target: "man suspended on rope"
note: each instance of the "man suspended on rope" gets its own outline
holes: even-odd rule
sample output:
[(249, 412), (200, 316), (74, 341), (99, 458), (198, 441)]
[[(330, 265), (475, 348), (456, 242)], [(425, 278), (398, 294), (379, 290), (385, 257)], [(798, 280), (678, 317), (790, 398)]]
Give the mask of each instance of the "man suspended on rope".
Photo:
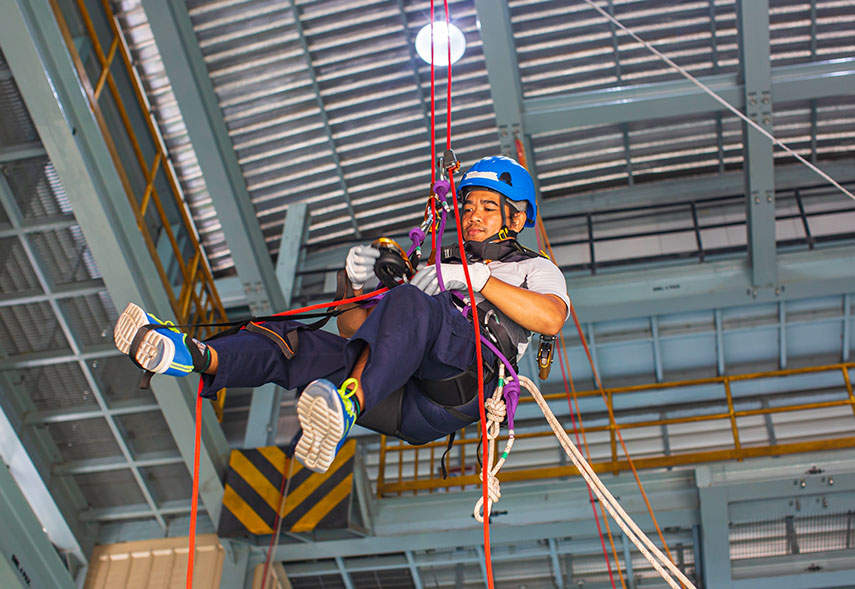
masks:
[[(389, 290), (375, 307), (355, 306), (338, 316), (339, 336), (292, 321), (271, 321), (252, 331), (245, 329), (203, 344), (173, 328), (145, 328), (151, 324), (168, 325), (132, 303), (122, 312), (114, 332), (117, 347), (147, 371), (176, 376), (202, 372), (203, 397), (215, 398), (218, 390), (230, 387), (257, 387), (270, 381), (286, 389), (303, 389), (296, 406), (303, 433), (294, 454), (308, 469), (326, 472), (354, 423), (418, 445), (439, 439), (479, 419), (474, 329), (469, 318), (460, 312), (468, 289), (458, 250), (446, 247), (440, 274), (446, 290), (441, 290), (435, 265), (424, 267), (409, 282)], [(461, 221), (470, 277), (478, 308), (479, 322), (503, 354), (514, 364), (522, 355), (533, 332), (555, 335), (568, 317), (569, 303), (563, 274), (551, 261), (516, 243), (517, 232), (534, 225), (537, 213), (533, 182), (526, 169), (508, 157), (489, 157), (478, 161), (464, 174), (459, 190), (462, 213)], [(356, 295), (361, 294), (367, 282), (375, 279), (374, 269), (380, 250), (361, 244), (350, 249), (346, 261), (346, 276)], [(496, 356), (484, 346), (485, 392), (496, 387)]]

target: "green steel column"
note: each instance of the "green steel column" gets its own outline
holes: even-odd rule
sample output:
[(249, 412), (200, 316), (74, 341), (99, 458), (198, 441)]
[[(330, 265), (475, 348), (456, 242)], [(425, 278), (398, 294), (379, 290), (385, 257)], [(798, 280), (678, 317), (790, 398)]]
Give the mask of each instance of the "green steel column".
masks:
[[(285, 307), (289, 308), (297, 277), (297, 271), (303, 256), (301, 249), (307, 233), (309, 215), (306, 203), (297, 203), (289, 206), (284, 224), (276, 266), (276, 276), (284, 295)], [(244, 438), (244, 448), (250, 448), (271, 445), (275, 443), (279, 413), (283, 390), (272, 382), (255, 389), (253, 393)]]
[[(775, 288), (778, 282), (776, 256), (774, 159), (772, 142), (755, 129), (743, 123), (743, 142), (745, 187), (748, 227), (748, 243), (753, 289)], [(746, 115), (768, 132), (773, 132), (770, 53), (769, 0), (740, 0), (737, 5), (741, 74), (743, 85)]]
[[(3, 51), (51, 160), (67, 193), (81, 228), (116, 307), (121, 310), (128, 301), (134, 301), (147, 308), (164, 310), (169, 308), (169, 302), (144, 243), (99, 128), (90, 110), (48, 0), (20, 0), (0, 3), (0, 37)], [(195, 391), (190, 380), (159, 377), (154, 380), (153, 392), (188, 470), (193, 465)], [(228, 445), (211, 407), (206, 403), (203, 418), (203, 446), (201, 454), (200, 491), (203, 506), (213, 521), (218, 522), (223, 490), (220, 478), (228, 460)]]
[(698, 487), (701, 530), (701, 552), (703, 560), (702, 567), (704, 578), (704, 587), (712, 589), (729, 589), (732, 585), (732, 579), (730, 557), (730, 547), (728, 521), (728, 501), (726, 488), (713, 486), (710, 468), (705, 466), (696, 469), (696, 482)]
[(23, 587), (49, 587), (53, 589), (74, 589), (76, 585), (58, 555), (29, 506), (22, 492), (17, 486), (5, 464), (0, 463), (0, 521), (2, 525), (0, 536), (0, 551), (12, 569), (12, 575), (3, 572), (4, 566), (0, 563), (0, 580), (6, 575), (17, 579)]
[[(478, 17), (481, 24), (481, 36), (498, 130), (499, 141), (502, 154), (517, 159), (516, 139), (521, 141), (528, 159), (527, 166), (535, 182), (536, 194), (540, 195), (540, 189), (532, 146), (523, 124), (523, 95), (512, 28), (510, 18), (510, 10), (506, 2), (497, 2), (493, 0), (475, 0)], [(536, 250), (536, 238), (534, 229), (521, 232), (519, 242), (526, 246)]]
[(219, 218), (251, 311), (258, 316), (284, 310), (286, 305), (277, 281), (269, 254), (220, 108), (199, 47), (185, 3), (162, 0), (141, 0), (167, 74), (173, 89), (210, 195)]

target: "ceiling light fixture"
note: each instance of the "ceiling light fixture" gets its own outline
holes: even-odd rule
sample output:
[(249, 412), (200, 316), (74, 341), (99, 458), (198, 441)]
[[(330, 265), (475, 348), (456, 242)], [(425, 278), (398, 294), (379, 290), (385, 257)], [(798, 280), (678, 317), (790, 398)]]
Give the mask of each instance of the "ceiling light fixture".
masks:
[[(460, 29), (452, 23), (447, 26), (445, 21), (436, 21), (433, 25), (434, 35), (434, 65), (439, 66), (448, 66), (448, 46), (449, 40), (451, 45), (451, 64), (456, 62), (464, 55), (466, 44), (464, 36)], [(431, 63), (431, 25), (427, 24), (419, 32), (415, 41), (416, 50), (420, 57), (427, 63)]]

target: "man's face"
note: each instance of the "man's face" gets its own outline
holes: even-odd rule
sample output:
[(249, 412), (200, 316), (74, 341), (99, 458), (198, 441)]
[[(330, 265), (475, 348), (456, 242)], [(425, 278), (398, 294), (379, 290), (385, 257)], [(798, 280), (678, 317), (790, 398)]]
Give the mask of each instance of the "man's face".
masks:
[[(463, 207), (463, 212), (461, 220), (464, 240), (480, 242), (497, 233), (502, 228), (502, 216), (500, 208), (501, 195), (489, 190), (472, 189), (468, 191)], [(518, 232), (523, 228), (525, 221), (525, 215), (506, 205), (507, 226), (511, 229)]]

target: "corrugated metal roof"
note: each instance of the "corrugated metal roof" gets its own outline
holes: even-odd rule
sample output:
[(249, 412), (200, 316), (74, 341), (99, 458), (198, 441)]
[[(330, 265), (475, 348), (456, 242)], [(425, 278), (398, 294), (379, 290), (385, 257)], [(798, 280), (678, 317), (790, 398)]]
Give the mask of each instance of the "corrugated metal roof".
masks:
[[(306, 2), (288, 3), (250, 0), (245, 2), (190, 2), (189, 11), (219, 103), (266, 241), (272, 254), (277, 251), (287, 205), (301, 201), (310, 204), (311, 222), (308, 244), (318, 244), (356, 236), (356, 228), (370, 236), (409, 225), (421, 215), (429, 186), (430, 171), (429, 126), (429, 66), (415, 56), (412, 41), (425, 21), (425, 2)], [(477, 32), (472, 1), (451, 2), (452, 18), (468, 38), (468, 53), (454, 68), (453, 130), (458, 156), (466, 162), (498, 149), (486, 71)], [(138, 2), (123, 2), (123, 21), (148, 87), (159, 87), (158, 96), (170, 94), (159, 59), (150, 48), (151, 36)], [(217, 272), (229, 272), (234, 264), (210, 211), (194, 211), (206, 249)], [(445, 69), (437, 70), (438, 143), (444, 143)], [(192, 203), (209, 204), (200, 179), (194, 178), (198, 190), (186, 190)], [(172, 128), (163, 130), (165, 137), (177, 137)], [(180, 175), (189, 174), (178, 165)]]
[[(532, 138), (543, 199), (678, 176), (708, 174), (742, 167), (742, 121), (728, 113), (718, 116), (712, 113), (624, 124), (590, 126), (539, 134)], [(524, 97), (530, 98), (632, 86), (683, 79), (659, 59), (582, 3), (525, 0), (511, 3), (513, 27)], [(614, 16), (695, 76), (738, 73), (736, 5), (733, 0), (657, 3), (641, 0), (614, 2)], [(846, 2), (818, 0), (813, 18), (810, 3), (793, 0), (771, 0), (770, 5), (771, 67), (853, 56), (855, 44), (850, 33), (855, 22), (855, 6)], [(774, 104), (774, 133), (802, 156), (811, 156), (811, 138), (815, 135), (817, 158), (826, 160), (855, 152), (855, 136), (849, 131), (855, 123), (855, 111), (846, 97), (791, 104)], [(791, 157), (779, 151), (775, 162), (793, 161)], [(810, 126), (815, 109), (816, 129)]]
[[(422, 214), (429, 179), (429, 67), (415, 56), (412, 42), (419, 28), (428, 22), (428, 1), (297, 1), (190, 1), (189, 13), (270, 254), (276, 255), (286, 208), (293, 202), (310, 204), (311, 222), (308, 245), (322, 245), (355, 238), (357, 229), (366, 238), (403, 230)], [(722, 114), (560, 130), (533, 136), (534, 158), (548, 215), (548, 200), (565, 195), (685, 175), (710, 174), (742, 167), (741, 123), (734, 115)], [(524, 98), (553, 96), (681, 79), (679, 75), (580, 2), (522, 0), (509, 2)], [(667, 4), (631, 0), (612, 3), (615, 16), (697, 76), (739, 73), (735, 0), (698, 1)], [(123, 19), (166, 137), (179, 149), (178, 168), (209, 256), (218, 274), (233, 272), (233, 262), (211, 205), (138, 0), (125, 0)], [(495, 118), (473, 1), (450, 2), (451, 16), (467, 38), (467, 54), (454, 67), (453, 144), (464, 165), (498, 149)], [(853, 55), (853, 40), (845, 34), (855, 20), (855, 10), (850, 3), (827, 0), (810, 4), (793, 0), (772, 0), (770, 13), (773, 67)], [(815, 158), (825, 159), (855, 152), (855, 139), (846, 131), (855, 121), (855, 113), (845, 98), (775, 106), (775, 131), (803, 154), (815, 143)], [(440, 147), (444, 141), (445, 69), (437, 69), (437, 122)]]
[[(7, 235), (0, 244), (0, 358), (10, 363), (3, 374), (5, 396), (23, 399), (27, 419), (43, 427), (55, 445), (50, 460), (70, 469), (71, 484), (93, 508), (138, 504), (148, 507), (142, 489), (148, 484), (127, 460), (121, 446), (129, 446), (132, 460), (142, 453), (157, 451), (176, 452), (175, 444), (160, 412), (149, 411), (117, 417), (108, 412), (122, 402), (152, 406), (152, 392), (138, 390), (139, 371), (116, 351), (115, 356), (85, 361), (81, 356), (92, 350), (112, 347), (112, 328), (118, 316), (80, 228), (77, 224), (63, 186), (39, 142), (38, 134), (4, 59), (0, 53), (0, 78), (0, 149), (9, 148), (2, 163), (3, 199), (0, 220)], [(86, 473), (74, 470), (80, 464), (114, 464), (103, 472)], [(190, 492), (178, 486), (170, 499), (179, 493), (188, 501)], [(59, 228), (43, 228), (37, 224), (48, 220)], [(97, 397), (103, 398), (108, 411), (102, 409)], [(28, 155), (41, 150), (42, 155)]]

